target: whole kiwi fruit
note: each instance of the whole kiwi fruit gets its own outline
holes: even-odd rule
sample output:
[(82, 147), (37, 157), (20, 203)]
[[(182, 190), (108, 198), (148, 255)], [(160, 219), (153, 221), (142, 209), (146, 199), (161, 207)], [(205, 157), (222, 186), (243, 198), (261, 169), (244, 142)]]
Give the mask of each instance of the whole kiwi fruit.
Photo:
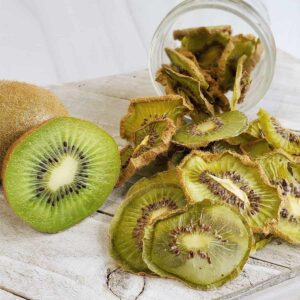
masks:
[(30, 129), (39, 125), (45, 121), (55, 117), (68, 115), (68, 112), (57, 96), (45, 89), (31, 84), (15, 81), (1, 80), (0, 83), (0, 168), (2, 168), (3, 159), (8, 149), (22, 134)]

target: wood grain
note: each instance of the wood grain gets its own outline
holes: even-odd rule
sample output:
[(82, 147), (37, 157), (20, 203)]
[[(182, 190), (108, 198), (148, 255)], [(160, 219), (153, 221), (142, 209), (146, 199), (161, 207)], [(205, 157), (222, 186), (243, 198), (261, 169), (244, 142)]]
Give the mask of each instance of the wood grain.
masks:
[[(277, 240), (252, 256), (239, 277), (219, 289), (207, 292), (192, 290), (175, 281), (157, 278), (148, 278), (126, 273), (117, 267), (108, 254), (108, 228), (111, 217), (130, 186), (142, 173), (123, 186), (113, 191), (99, 211), (79, 224), (66, 231), (53, 235), (39, 233), (30, 228), (14, 215), (1, 194), (0, 199), (0, 218), (1, 222), (0, 241), (0, 299), (64, 299), (122, 299), (126, 300), (137, 299), (142, 300), (195, 299), (235, 299), (276, 284), (299, 274), (300, 270), (300, 249)], [(126, 113), (130, 98), (140, 96), (153, 95), (154, 91), (146, 70), (128, 74), (50, 87), (64, 102), (73, 115), (93, 121), (101, 126), (115, 137), (120, 147), (126, 143), (119, 138), (119, 120)], [(261, 105), (280, 116), (289, 111), (293, 113), (289, 119), (292, 124), (296, 119), (296, 115), (299, 111), (298, 103), (300, 71), (300, 62), (279, 51), (276, 75), (270, 91)]]

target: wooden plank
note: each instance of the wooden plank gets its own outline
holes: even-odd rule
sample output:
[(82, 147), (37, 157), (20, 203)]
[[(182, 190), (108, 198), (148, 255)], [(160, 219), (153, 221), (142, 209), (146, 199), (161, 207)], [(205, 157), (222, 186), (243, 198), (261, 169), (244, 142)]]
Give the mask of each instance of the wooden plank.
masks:
[(25, 298), (14, 294), (8, 291), (4, 290), (0, 288), (0, 299), (7, 300), (20, 300), (27, 299), (29, 298)]

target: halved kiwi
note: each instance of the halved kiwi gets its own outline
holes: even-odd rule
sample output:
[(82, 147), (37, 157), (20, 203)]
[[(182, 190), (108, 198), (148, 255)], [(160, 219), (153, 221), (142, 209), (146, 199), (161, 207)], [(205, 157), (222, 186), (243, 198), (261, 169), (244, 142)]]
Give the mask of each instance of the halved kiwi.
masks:
[(164, 277), (173, 278), (181, 281), (191, 287), (205, 290), (217, 287), (236, 277), (241, 271), (249, 256), (252, 242), (252, 233), (245, 219), (238, 213), (229, 206), (218, 204), (214, 204), (209, 201), (203, 201), (203, 202), (192, 205), (185, 210), (179, 211), (164, 218), (147, 227), (145, 231), (144, 239), (143, 258), (150, 270)]
[(173, 31), (173, 35), (174, 39), (180, 40), (182, 44), (182, 47), (192, 52), (200, 52), (204, 50), (208, 47), (214, 45), (221, 45), (225, 46), (228, 42), (230, 38), (231, 32), (231, 25), (224, 25), (222, 26), (210, 26), (206, 27), (190, 28), (178, 30)]
[(271, 183), (277, 186), (279, 195), (282, 200), (282, 204), (280, 208), (280, 218), (278, 224), (273, 229), (275, 235), (284, 239), (291, 243), (300, 244), (300, 167), (299, 160), (281, 151), (275, 151), (267, 154), (257, 161), (267, 175)]
[(4, 161), (3, 176), (3, 184), (5, 197), (15, 213), (22, 219), (38, 231), (53, 233), (63, 230), (79, 222), (98, 209), (112, 190), (118, 177), (120, 169), (120, 159), (117, 146), (112, 137), (103, 130), (90, 122), (70, 117), (59, 117), (48, 121), (37, 128), (21, 136), (9, 150)]
[(300, 135), (295, 132), (285, 128), (275, 118), (270, 116), (265, 110), (261, 109), (258, 111), (259, 124), (263, 132), (265, 138), (273, 147), (277, 148), (282, 149), (291, 154), (300, 155)]
[(241, 112), (237, 111), (231, 111), (211, 117), (199, 123), (194, 123), (183, 126), (177, 130), (176, 134), (173, 137), (171, 142), (182, 145), (189, 148), (195, 148), (207, 146), (211, 142), (224, 139), (231, 137), (238, 136), (247, 129), (248, 125), (248, 120), (246, 116)]
[(158, 217), (173, 211), (186, 205), (186, 199), (177, 179), (175, 170), (160, 173), (150, 178), (146, 178), (142, 179), (132, 186), (127, 195), (125, 200), (120, 205), (110, 225), (110, 252), (112, 256), (122, 268), (128, 271), (136, 273), (151, 273), (142, 258), (143, 241), (144, 231), (145, 227)]
[(247, 156), (243, 156), (232, 152), (226, 151), (221, 153), (213, 154), (207, 152), (193, 151), (182, 162), (178, 168), (180, 180), (188, 198), (191, 202), (200, 202), (206, 199), (222, 201), (230, 204), (240, 211), (246, 218), (254, 232), (261, 232), (268, 233), (270, 229), (270, 225), (277, 221), (279, 212), (279, 208), (281, 201), (275, 188), (270, 185), (265, 175), (259, 171), (258, 165), (250, 160)]
[(143, 126), (147, 124), (151, 121), (166, 118), (173, 120), (176, 126), (181, 124), (183, 115), (184, 115), (193, 109), (186, 102), (184, 98), (178, 95), (166, 95), (166, 96), (139, 98), (131, 100), (127, 115), (121, 120), (120, 127), (120, 136), (132, 142), (133, 133)]
[(244, 154), (248, 155), (250, 158), (255, 160), (256, 159), (271, 151), (272, 151), (272, 149), (265, 139), (260, 139), (255, 141), (243, 144), (240, 145), (240, 148)]
[(168, 118), (152, 121), (142, 127), (132, 134), (132, 139), (135, 145), (134, 147), (129, 145), (120, 151), (121, 156), (122, 168), (118, 183), (118, 187), (122, 184), (136, 173), (136, 171), (148, 165), (157, 158), (157, 156), (168, 151), (171, 141), (172, 136), (175, 132), (176, 128), (173, 121)]

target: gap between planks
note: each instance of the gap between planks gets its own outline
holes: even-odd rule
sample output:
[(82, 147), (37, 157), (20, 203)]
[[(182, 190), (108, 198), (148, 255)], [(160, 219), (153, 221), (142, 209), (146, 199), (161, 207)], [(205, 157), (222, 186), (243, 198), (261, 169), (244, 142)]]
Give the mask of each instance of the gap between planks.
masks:
[(17, 297), (21, 299), (29, 300), (33, 300), (32, 299), (20, 294), (15, 292), (10, 289), (8, 289), (2, 286), (0, 286), (0, 290), (1, 290), (7, 293)]

